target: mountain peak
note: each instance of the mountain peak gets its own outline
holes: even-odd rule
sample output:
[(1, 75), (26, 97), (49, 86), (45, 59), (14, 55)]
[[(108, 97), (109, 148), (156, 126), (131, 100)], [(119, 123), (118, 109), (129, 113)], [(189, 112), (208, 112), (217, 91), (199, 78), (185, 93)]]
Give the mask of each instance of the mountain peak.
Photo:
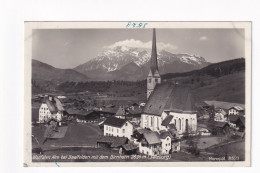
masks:
[[(87, 75), (92, 78), (96, 78), (97, 77), (95, 73), (108, 73), (113, 72), (119, 70), (124, 66), (130, 63), (134, 63), (140, 68), (146, 69), (150, 67), (151, 49), (138, 48), (134, 47), (130, 47), (123, 45), (119, 45), (112, 47), (106, 47), (96, 58), (92, 59), (84, 64), (78, 66), (74, 69), (79, 72)], [(160, 50), (162, 51), (157, 52), (158, 66), (162, 74), (167, 73), (178, 72), (182, 72), (197, 69), (204, 67), (209, 64), (204, 58), (195, 55), (183, 54), (175, 54), (165, 50)], [(130, 67), (138, 69), (132, 65)], [(174, 68), (174, 64), (179, 66), (175, 67)], [(98, 75), (99, 77), (106, 75)]]

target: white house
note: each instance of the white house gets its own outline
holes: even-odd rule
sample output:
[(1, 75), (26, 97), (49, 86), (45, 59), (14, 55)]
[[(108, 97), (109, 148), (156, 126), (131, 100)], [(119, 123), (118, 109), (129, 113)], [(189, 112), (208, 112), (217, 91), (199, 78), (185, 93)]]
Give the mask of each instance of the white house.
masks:
[(239, 115), (244, 113), (244, 108), (243, 108), (240, 106), (235, 106), (231, 107), (228, 111), (228, 114), (231, 115)]
[(159, 154), (170, 154), (170, 152), (172, 148), (172, 138), (173, 138), (171, 134), (168, 132), (163, 132), (159, 134), (160, 138), (160, 139), (162, 143), (161, 145), (162, 145), (161, 153)]
[(47, 121), (52, 118), (58, 120), (56, 121), (61, 121), (62, 118), (64, 113), (65, 109), (64, 109), (62, 104), (58, 98), (51, 96), (44, 98), (44, 102), (41, 105), (39, 109), (39, 122), (42, 123), (46, 122)]
[(139, 152), (143, 154), (152, 156), (161, 154), (162, 148), (162, 142), (158, 133), (156, 132), (151, 132), (153, 131), (146, 133), (143, 134), (143, 138), (141, 140), (139, 144)]
[(109, 117), (111, 118), (107, 118), (104, 122), (104, 136), (124, 137), (128, 137), (126, 138), (131, 139), (131, 137), (133, 133), (133, 126), (128, 120), (114, 117)]
[(227, 122), (227, 115), (226, 111), (222, 110), (224, 109), (220, 109), (215, 112), (214, 121), (225, 122)]

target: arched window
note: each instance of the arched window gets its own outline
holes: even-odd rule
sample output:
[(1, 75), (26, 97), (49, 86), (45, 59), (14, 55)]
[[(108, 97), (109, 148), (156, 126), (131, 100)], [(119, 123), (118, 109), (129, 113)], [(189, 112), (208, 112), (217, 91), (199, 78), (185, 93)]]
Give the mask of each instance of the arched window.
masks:
[(149, 80), (149, 83), (153, 82), (152, 81), (151, 77)]
[(181, 129), (181, 119), (179, 117), (179, 124), (178, 125), (180, 131)]
[(185, 128), (186, 132), (189, 132), (189, 126), (188, 119), (186, 119), (186, 125), (185, 123), (186, 130)]

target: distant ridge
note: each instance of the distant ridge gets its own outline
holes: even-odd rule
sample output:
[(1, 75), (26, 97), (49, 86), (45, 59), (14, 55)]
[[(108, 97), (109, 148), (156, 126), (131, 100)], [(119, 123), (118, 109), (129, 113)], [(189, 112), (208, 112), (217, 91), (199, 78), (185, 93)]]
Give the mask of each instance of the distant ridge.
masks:
[(70, 81), (78, 82), (79, 81), (86, 81), (90, 79), (85, 75), (78, 72), (72, 69), (62, 69), (56, 68), (52, 66), (37, 60), (33, 59), (32, 60), (32, 79), (34, 80), (53, 81), (61, 82)]

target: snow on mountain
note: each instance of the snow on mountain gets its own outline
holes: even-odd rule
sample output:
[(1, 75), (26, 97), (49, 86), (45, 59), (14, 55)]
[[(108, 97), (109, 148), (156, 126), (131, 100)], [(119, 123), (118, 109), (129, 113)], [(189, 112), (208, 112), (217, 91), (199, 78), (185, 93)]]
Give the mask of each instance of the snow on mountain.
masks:
[[(148, 68), (151, 55), (151, 49), (140, 48), (136, 48), (124, 46), (116, 46), (118, 47), (108, 48), (104, 49), (97, 57), (90, 60), (84, 64), (77, 66), (75, 70), (84, 74), (92, 75), (92, 72), (100, 72), (107, 73), (119, 70), (124, 66), (128, 64), (133, 62), (140, 68)], [(187, 70), (194, 69), (198, 69), (203, 67), (209, 64), (204, 58), (195, 55), (183, 54), (174, 54), (165, 50), (157, 51), (158, 57), (158, 63), (159, 69), (162, 69), (161, 72), (166, 73), (176, 72), (176, 70), (172, 70), (170, 65), (174, 64), (178, 64), (178, 66), (183, 63), (183, 67), (187, 68)], [(185, 70), (177, 71), (178, 72), (186, 71)]]

